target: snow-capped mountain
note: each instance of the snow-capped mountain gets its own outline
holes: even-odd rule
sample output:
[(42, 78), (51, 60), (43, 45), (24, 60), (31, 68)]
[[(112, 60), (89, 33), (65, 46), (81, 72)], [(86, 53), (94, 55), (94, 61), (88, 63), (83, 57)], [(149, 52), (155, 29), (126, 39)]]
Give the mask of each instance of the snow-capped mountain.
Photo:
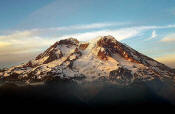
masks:
[(66, 79), (75, 81), (79, 82), (86, 81), (107, 81), (118, 84), (127, 84), (131, 83), (136, 80), (146, 81), (156, 79), (164, 80), (165, 79), (169, 79), (174, 80), (175, 76), (175, 71), (165, 65), (158, 62), (140, 53), (128, 46), (117, 41), (114, 37), (110, 36), (104, 36), (85, 42), (81, 42), (76, 39), (72, 38), (61, 40), (54, 44), (44, 52), (40, 54), (33, 60), (21, 65), (12, 67), (8, 69), (1, 70), (0, 73), (1, 80), (13, 80), (24, 81), (28, 83), (35, 81), (43, 81), (57, 78), (58, 79)]

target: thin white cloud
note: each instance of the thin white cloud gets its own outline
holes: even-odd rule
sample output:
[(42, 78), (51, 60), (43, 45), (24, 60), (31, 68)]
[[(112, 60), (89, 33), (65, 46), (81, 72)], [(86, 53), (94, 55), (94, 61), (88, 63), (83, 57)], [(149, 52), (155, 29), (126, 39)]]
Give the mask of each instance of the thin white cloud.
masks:
[[(159, 26), (141, 26), (138, 28), (146, 30), (155, 29), (162, 29), (175, 28), (175, 24), (169, 24), (171, 25)], [(136, 26), (135, 28), (137, 28)]]
[(30, 37), (34, 35), (33, 32), (29, 31), (17, 31), (13, 33), (8, 35), (2, 35), (0, 36), (0, 40), (6, 40), (13, 39), (17, 39), (21, 38)]
[(110, 35), (114, 36), (116, 39), (120, 41), (125, 39), (133, 37), (138, 35), (140, 35), (138, 34), (142, 32), (137, 30), (127, 28), (127, 29), (110, 30), (92, 31), (94, 32), (77, 33), (75, 34), (65, 35), (61, 37), (60, 38), (60, 39), (64, 39), (67, 38), (72, 37), (76, 38), (81, 41), (85, 41), (90, 40), (99, 36), (103, 36)]
[(110, 27), (116, 27), (125, 25), (129, 25), (131, 23), (127, 22), (123, 23), (124, 22), (105, 22), (103, 23), (98, 23), (84, 24), (76, 25), (66, 26), (58, 27), (42, 28), (37, 28), (29, 30), (32, 31), (32, 32), (37, 34), (38, 33), (55, 33), (63, 31), (64, 32), (70, 31), (85, 30), (101, 29), (104, 29)]
[(3, 55), (14, 54), (31, 53), (35, 52), (39, 50), (40, 50), (45, 47), (48, 47), (54, 43), (55, 41), (46, 40), (41, 38), (39, 38), (35, 37), (37, 38), (33, 38), (30, 40), (31, 39), (25, 40), (19, 40), (13, 41), (9, 41), (9, 45), (2, 46), (0, 49), (0, 56)]
[(111, 35), (115, 37), (116, 39), (120, 41), (126, 39), (134, 37), (139, 35), (145, 31), (154, 29), (152, 33), (152, 34), (151, 38), (148, 39), (151, 39), (157, 37), (157, 34), (155, 30), (158, 29), (162, 29), (175, 28), (175, 25), (168, 25), (164, 26), (141, 26), (131, 27), (125, 28), (114, 30), (107, 30), (109, 29), (98, 31), (87, 32), (81, 33), (71, 34), (65, 35), (59, 38), (62, 39), (70, 37), (74, 37), (80, 40), (87, 40), (92, 39), (99, 36)]
[(14, 54), (28, 52), (35, 52), (36, 50), (40, 50), (42, 47), (49, 46), (55, 42), (55, 40), (51, 39), (49, 39), (43, 38), (34, 34), (33, 32), (29, 31), (24, 31), (20, 32), (16, 32), (12, 34), (6, 35), (4, 35), (0, 36), (0, 55)]
[(152, 35), (151, 37), (154, 38), (158, 36), (155, 30), (153, 30)]
[[(105, 29), (109, 27), (115, 27), (124, 25), (128, 25), (131, 23), (127, 22), (110, 22), (106, 23), (96, 23), (88, 24), (76, 25), (66, 26), (60, 27), (44, 28), (38, 28), (30, 30), (31, 31), (36, 33), (45, 32), (53, 32), (68, 31), (82, 30), (86, 30), (91, 29), (89, 30), (98, 29)], [(174, 25), (158, 26), (143, 26), (129, 27), (136, 30), (139, 30), (137, 29), (142, 30), (158, 29), (162, 29), (175, 28), (175, 23)]]
[(145, 41), (154, 39), (155, 38), (158, 36), (155, 30), (153, 30), (150, 38), (146, 39)]
[(174, 34), (170, 34), (161, 39), (162, 42), (175, 42), (175, 32)]
[(46, 29), (47, 30), (55, 30), (62, 31), (75, 30), (79, 30), (94, 29), (103, 28), (107, 27), (116, 26), (127, 24), (128, 23), (92, 23), (92, 24), (78, 25), (69, 26), (65, 27), (58, 27)]

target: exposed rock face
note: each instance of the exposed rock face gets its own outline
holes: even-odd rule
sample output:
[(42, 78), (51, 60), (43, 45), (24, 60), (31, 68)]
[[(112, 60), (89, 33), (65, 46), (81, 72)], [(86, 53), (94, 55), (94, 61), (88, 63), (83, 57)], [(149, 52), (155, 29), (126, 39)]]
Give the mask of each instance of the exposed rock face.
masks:
[[(58, 42), (57, 42), (49, 48), (43, 53), (42, 53), (36, 57), (36, 60), (38, 60), (46, 56), (50, 56), (48, 57), (53, 56), (58, 56), (58, 58), (57, 59), (61, 57), (62, 57), (62, 53), (58, 47), (56, 46), (66, 45), (66, 47), (70, 47), (74, 45), (77, 46), (78, 46), (79, 42), (77, 39), (69, 38), (70, 39), (61, 40)], [(50, 60), (56, 60), (54, 58)]]
[(88, 47), (89, 43), (81, 43), (79, 47), (79, 49), (84, 50)]
[(138, 62), (134, 59), (133, 58), (130, 54), (125, 51), (123, 47), (124, 47), (123, 44), (119, 43), (116, 39), (115, 41), (115, 38), (110, 36), (106, 36), (102, 38), (97, 42), (97, 45), (104, 48), (106, 53), (107, 56), (108, 54), (108, 56), (114, 53), (118, 53), (119, 54), (127, 60), (131, 61), (132, 62)]
[(50, 52), (50, 56), (46, 59), (48, 60), (44, 61), (44, 64), (46, 64), (60, 58), (63, 56), (61, 51), (58, 49), (54, 49)]
[(104, 48), (100, 48), (100, 50), (99, 50), (97, 55), (100, 59), (105, 60), (109, 59), (106, 57), (110, 56), (110, 52), (109, 54), (107, 50), (106, 52)]
[(92, 41), (86, 42), (79, 42), (77, 39), (71, 38), (59, 41), (54, 44), (44, 52), (40, 54), (33, 60), (21, 65), (12, 67), (4, 70), (0, 70), (0, 75), (1, 79), (6, 80), (19, 80), (28, 82), (35, 81), (44, 81), (47, 79), (52, 79), (56, 77), (60, 79), (70, 79), (75, 81), (81, 79), (81, 81), (95, 81), (100, 80), (112, 82), (120, 82), (120, 84), (127, 84), (131, 83), (135, 80), (140, 80), (144, 81), (148, 80), (152, 80), (156, 78), (161, 79), (174, 79), (175, 73), (172, 69), (140, 53), (126, 45), (123, 44), (117, 41), (114, 37), (110, 36), (104, 36)]
[(131, 80), (133, 78), (132, 71), (125, 68), (121, 68), (123, 67), (119, 68), (118, 70), (111, 71), (109, 77), (111, 79), (115, 79), (113, 80), (120, 79), (121, 79), (125, 81), (126, 80)]

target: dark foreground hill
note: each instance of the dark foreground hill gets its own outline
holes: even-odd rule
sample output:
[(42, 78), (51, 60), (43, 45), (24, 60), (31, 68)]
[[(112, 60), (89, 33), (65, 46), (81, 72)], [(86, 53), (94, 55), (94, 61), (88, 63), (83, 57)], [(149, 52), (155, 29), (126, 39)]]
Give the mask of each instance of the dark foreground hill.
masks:
[(15, 111), (20, 112), (23, 110), (30, 112), (36, 111), (41, 112), (49, 111), (52, 112), (56, 111), (61, 112), (123, 112), (121, 113), (128, 112), (167, 112), (174, 112), (175, 108), (173, 103), (170, 99), (166, 98), (172, 96), (162, 96), (162, 93), (158, 93), (161, 91), (161, 88), (165, 88), (164, 90), (168, 95), (168, 92), (173, 92), (170, 86), (154, 80), (154, 81), (142, 83), (136, 82), (131, 85), (127, 87), (119, 87), (114, 85), (106, 84), (100, 86), (95, 84), (83, 86), (77, 85), (76, 83), (67, 81), (49, 82), (44, 85), (30, 86), (26, 86), (20, 87), (16, 85), (12, 84), (6, 84), (0, 87), (1, 110), (10, 111)]

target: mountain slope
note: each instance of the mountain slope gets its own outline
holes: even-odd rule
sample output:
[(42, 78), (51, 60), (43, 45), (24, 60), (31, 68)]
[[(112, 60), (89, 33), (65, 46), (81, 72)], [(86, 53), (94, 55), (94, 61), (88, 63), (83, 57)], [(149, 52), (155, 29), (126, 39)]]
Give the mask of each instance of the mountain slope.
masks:
[(2, 80), (8, 80), (23, 81), (29, 83), (33, 81), (42, 81), (56, 79), (54, 78), (73, 80), (81, 83), (83, 81), (101, 81), (99, 80), (107, 81), (118, 84), (129, 84), (136, 80), (149, 81), (147, 80), (159, 79), (164, 80), (169, 79), (174, 80), (175, 72), (170, 68), (165, 65), (158, 62), (138, 52), (130, 47), (119, 42), (112, 36), (103, 36), (87, 42), (81, 42), (73, 38), (58, 41), (49, 48), (44, 52), (39, 55), (33, 60), (21, 65), (12, 67), (3, 71), (0, 71), (0, 76)]

